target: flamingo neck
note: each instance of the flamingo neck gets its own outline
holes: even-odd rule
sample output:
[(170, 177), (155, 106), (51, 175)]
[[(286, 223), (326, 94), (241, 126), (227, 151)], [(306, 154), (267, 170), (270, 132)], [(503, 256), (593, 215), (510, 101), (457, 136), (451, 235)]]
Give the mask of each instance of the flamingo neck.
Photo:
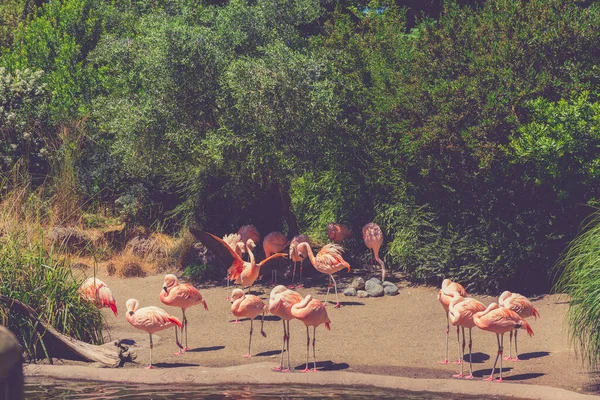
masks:
[(300, 250), (300, 246), (301, 247), (307, 251), (307, 254), (310, 260), (313, 265), (314, 266), (316, 262), (315, 259), (314, 253), (312, 251), (311, 247), (305, 242), (306, 243), (301, 243), (298, 247), (298, 251)]

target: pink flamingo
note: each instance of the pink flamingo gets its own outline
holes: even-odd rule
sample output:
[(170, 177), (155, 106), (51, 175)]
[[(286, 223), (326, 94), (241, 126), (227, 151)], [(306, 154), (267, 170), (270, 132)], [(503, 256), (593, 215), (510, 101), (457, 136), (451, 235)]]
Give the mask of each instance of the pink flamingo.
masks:
[(163, 288), (159, 297), (163, 304), (181, 308), (183, 316), (182, 323), (183, 327), (181, 332), (183, 337), (183, 330), (185, 327), (185, 347), (174, 355), (181, 355), (184, 351), (188, 351), (188, 322), (185, 313), (186, 309), (194, 305), (203, 304), (205, 310), (209, 310), (199, 291), (193, 286), (189, 284), (180, 284), (176, 276), (172, 274), (167, 274), (164, 279)]
[[(223, 241), (241, 258), (245, 250), (245, 246), (241, 239), (241, 235), (237, 233), (231, 234), (223, 236)], [(226, 281), (227, 285), (227, 289), (229, 289), (230, 273), (233, 271), (228, 270), (227, 272)], [(228, 296), (226, 299), (229, 300)]]
[[(290, 243), (289, 254), (289, 258), (294, 262), (294, 266), (292, 280), (292, 285), (290, 285), (290, 289), (294, 287), (293, 283), (294, 283), (296, 268), (296, 263), (300, 261), (300, 282), (302, 281), (302, 263), (304, 258), (299, 256), (297, 248), (300, 243), (306, 242), (309, 246), (311, 245), (310, 238), (306, 235), (301, 234), (294, 237)], [(295, 287), (300, 288), (304, 285), (301, 283)]]
[[(135, 299), (129, 299), (126, 303), (127, 310), (126, 319), (132, 326), (148, 333), (150, 337), (150, 362), (148, 369), (154, 368), (152, 365), (152, 350), (153, 346), (152, 337), (154, 333), (174, 326), (182, 328), (182, 323), (176, 318), (170, 315), (164, 310), (160, 308), (152, 306), (141, 308), (139, 308), (139, 302)], [(181, 344), (177, 340), (177, 345), (181, 348)]]
[(484, 304), (473, 298), (463, 297), (457, 292), (453, 292), (444, 294), (453, 297), (449, 305), (449, 318), (452, 325), (462, 328), (462, 333), (463, 339), (461, 357), (461, 369), (460, 374), (454, 375), (452, 376), (456, 378), (463, 378), (465, 339), (465, 328), (469, 328), (469, 343), (470, 365), (470, 374), (464, 378), (467, 379), (473, 379), (472, 368), (472, 328), (476, 326), (473, 320), (473, 315), (478, 312), (484, 311), (486, 308)]
[(340, 243), (351, 236), (349, 229), (344, 225), (340, 224), (330, 223), (328, 226), (328, 232), (327, 232), (329, 240)]
[[(279, 285), (271, 290), (269, 305), (269, 313), (278, 316), (282, 319), (284, 331), (282, 350), (280, 360), (280, 366), (272, 369), (276, 371), (286, 372), (290, 372), (290, 355), (289, 344), (290, 334), (289, 321), (294, 318), (291, 312), (292, 306), (302, 301), (302, 297), (298, 292), (288, 289), (284, 285)], [(287, 344), (287, 352), (288, 366), (285, 370), (283, 367), (283, 354), (286, 349)]]
[(262, 314), (261, 325), (261, 334), (265, 337), (267, 336), (263, 329), (264, 321), (264, 315), (266, 308), (266, 306), (262, 300), (257, 296), (251, 295), (247, 295), (240, 289), (233, 289), (231, 296), (231, 300), (232, 304), (231, 309), (233, 315), (237, 318), (250, 318), (251, 322), (250, 328), (248, 354), (244, 355), (245, 359), (251, 357), (251, 346), (253, 330), (253, 321), (258, 315)]
[(79, 286), (78, 292), (83, 299), (93, 302), (98, 307), (105, 307), (111, 309), (116, 317), (118, 314), (116, 303), (111, 291), (105, 283), (99, 279), (94, 277), (90, 277)]
[(305, 324), (307, 331), (307, 351), (306, 366), (303, 372), (310, 372), (308, 366), (310, 338), (309, 331), (309, 327), (313, 326), (313, 347), (314, 367), (313, 372), (317, 372), (316, 363), (316, 329), (319, 325), (324, 324), (327, 330), (330, 330), (330, 324), (331, 322), (328, 317), (325, 305), (321, 301), (314, 299), (308, 294), (301, 302), (294, 304), (291, 308), (291, 313), (293, 317), (301, 321)]
[(524, 327), (529, 335), (533, 336), (533, 331), (528, 323), (514, 311), (499, 307), (497, 303), (492, 303), (484, 311), (474, 314), (473, 319), (475, 325), (481, 329), (495, 333), (497, 338), (498, 347), (498, 351), (492, 371), (489, 377), (484, 379), (492, 382), (498, 358), (500, 358), (500, 375), (496, 382), (502, 382), (502, 365), (503, 343), (503, 338), (505, 333), (517, 329)]
[[(280, 232), (274, 231), (265, 236), (263, 240), (263, 249), (267, 258), (272, 255), (282, 252), (287, 245), (288, 241), (286, 237)], [(272, 268), (272, 282), (276, 284), (277, 282), (277, 270)]]
[[(303, 257), (303, 254), (307, 254), (311, 262), (317, 271), (329, 275), (330, 281), (333, 280), (336, 297), (336, 302), (335, 309), (340, 307), (337, 290), (337, 284), (332, 274), (345, 268), (347, 268), (350, 272), (350, 266), (343, 258), (341, 254), (343, 250), (340, 245), (331, 243), (326, 245), (318, 252), (316, 258), (314, 255), (311, 248), (308, 243), (304, 242), (299, 244), (297, 248), (299, 256)], [(328, 281), (328, 289), (325, 301), (327, 305), (327, 300), (330, 289), (330, 285)]]
[(248, 246), (247, 248), (247, 243), (248, 239), (251, 239), (253, 243), (260, 243), (260, 235), (258, 231), (254, 225), (244, 225), (238, 229), (238, 233), (241, 237), (241, 241), (243, 248), (243, 253), (247, 252)]
[[(529, 299), (517, 293), (512, 293), (509, 291), (504, 291), (500, 296), (498, 302), (499, 306), (516, 312), (521, 318), (528, 318), (532, 316), (536, 319), (540, 316), (538, 311), (533, 306), (533, 305)], [(513, 331), (510, 331), (509, 348), (509, 356), (504, 359), (506, 360), (511, 360), (515, 362), (519, 362), (517, 343), (517, 336), (518, 330), (514, 330), (516, 356), (512, 359), (512, 345)]]
[[(456, 292), (461, 296), (466, 298), (468, 295), (466, 291), (463, 286), (457, 283), (453, 282), (449, 279), (443, 279), (441, 290), (438, 293), (437, 297), (439, 301), (443, 307), (446, 313), (447, 320), (446, 337), (446, 347), (445, 360), (439, 363), (442, 364), (449, 364), (448, 353), (449, 329), (450, 324), (449, 317), (449, 305), (452, 297), (445, 293)], [(462, 362), (460, 358), (460, 345), (459, 348), (459, 357), (456, 364), (460, 364)], [(459, 332), (459, 328), (457, 325), (457, 334), (458, 340), (460, 343)]]
[(382, 276), (382, 281), (386, 280), (385, 279), (385, 266), (383, 262), (379, 257), (378, 253), (381, 246), (383, 242), (383, 235), (380, 226), (372, 222), (367, 224), (362, 228), (363, 240), (365, 244), (373, 253), (375, 261), (381, 266)]
[(282, 258), (288, 257), (282, 253), (275, 254), (263, 260), (259, 263), (256, 263), (253, 253), (251, 249), (255, 247), (252, 239), (248, 239), (247, 244), (247, 250), (249, 255), (250, 261), (246, 262), (238, 255), (220, 238), (210, 233), (192, 228), (190, 228), (190, 232), (210, 250), (214, 253), (217, 258), (226, 265), (230, 265), (229, 269), (230, 273), (230, 279), (236, 279), (235, 284), (240, 284), (244, 287), (249, 287), (249, 293), (253, 284), (258, 277), (260, 272), (260, 268), (264, 266), (271, 266), (276, 267)]

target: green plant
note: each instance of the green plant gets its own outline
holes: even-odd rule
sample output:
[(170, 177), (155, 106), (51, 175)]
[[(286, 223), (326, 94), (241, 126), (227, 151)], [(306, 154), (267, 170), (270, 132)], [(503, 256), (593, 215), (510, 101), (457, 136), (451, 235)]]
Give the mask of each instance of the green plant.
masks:
[(187, 279), (200, 282), (204, 282), (214, 280), (222, 280), (224, 276), (223, 272), (223, 268), (215, 265), (207, 265), (203, 264), (197, 265), (194, 264), (186, 267), (183, 274), (184, 278)]
[(563, 270), (554, 288), (557, 293), (566, 293), (570, 298), (567, 320), (571, 337), (575, 345), (575, 349), (581, 357), (584, 364), (591, 370), (597, 370), (600, 365), (600, 303), (599, 299), (600, 287), (600, 229), (600, 211), (597, 210), (594, 215), (583, 228), (581, 233), (570, 243), (566, 252), (562, 257), (557, 265), (557, 270)]

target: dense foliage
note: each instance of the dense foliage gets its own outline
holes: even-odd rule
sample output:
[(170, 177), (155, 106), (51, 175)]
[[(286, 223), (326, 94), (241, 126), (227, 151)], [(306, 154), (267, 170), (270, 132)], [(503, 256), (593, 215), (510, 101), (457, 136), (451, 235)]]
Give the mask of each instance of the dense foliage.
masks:
[[(22, 9), (20, 24), (2, 19), (2, 59), (0, 63), (0, 172), (8, 174), (16, 164), (25, 165), (36, 183), (65, 168), (65, 153), (77, 176), (75, 191), (93, 202), (114, 202), (129, 219), (146, 224), (157, 222), (173, 230), (195, 222), (216, 233), (228, 233), (244, 223), (255, 223), (263, 233), (279, 229), (291, 235), (302, 230), (324, 241), (326, 226), (331, 220), (348, 224), (355, 234), (349, 246), (361, 252), (360, 227), (371, 220), (381, 223), (387, 238), (387, 262), (416, 281), (438, 284), (444, 276), (462, 280), (471, 290), (497, 292), (503, 289), (531, 292), (549, 289), (552, 266), (600, 197), (599, 69), (600, 61), (600, 6), (596, 1), (538, 0), (503, 0), (444, 2), (437, 1), (351, 2), (333, 0), (233, 1), (185, 0), (57, 0), (36, 4), (14, 0), (0, 14)], [(65, 132), (78, 131), (77, 140), (65, 140)]]

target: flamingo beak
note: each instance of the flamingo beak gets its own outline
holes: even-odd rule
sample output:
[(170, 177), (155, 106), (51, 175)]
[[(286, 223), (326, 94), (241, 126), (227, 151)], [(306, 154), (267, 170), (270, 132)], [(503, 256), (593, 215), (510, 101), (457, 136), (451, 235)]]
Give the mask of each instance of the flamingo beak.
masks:
[(163, 286), (163, 290), (166, 291), (164, 292), (168, 294), (168, 291), (166, 286)]
[(134, 312), (133, 311), (129, 311), (129, 314), (130, 316), (134, 314)]

